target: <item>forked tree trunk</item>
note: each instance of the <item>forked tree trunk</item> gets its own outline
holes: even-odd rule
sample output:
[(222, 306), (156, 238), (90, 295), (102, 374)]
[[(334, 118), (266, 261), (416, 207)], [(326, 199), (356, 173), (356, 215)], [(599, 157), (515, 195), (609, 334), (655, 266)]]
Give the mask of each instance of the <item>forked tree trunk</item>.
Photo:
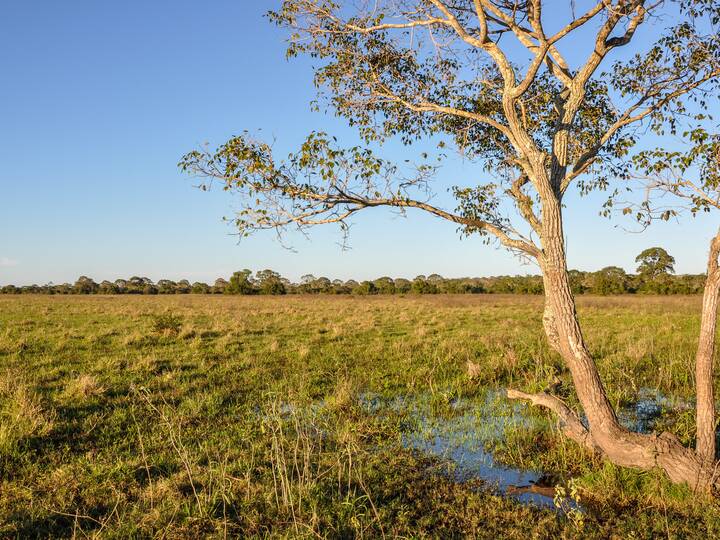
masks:
[(694, 450), (684, 447), (676, 437), (669, 433), (646, 435), (632, 432), (621, 426), (609, 401), (596, 365), (587, 348), (577, 316), (574, 298), (571, 291), (566, 265), (562, 217), (560, 203), (555, 200), (543, 199), (542, 259), (540, 263), (545, 289), (546, 307), (543, 319), (546, 333), (551, 344), (563, 358), (571, 373), (577, 395), (587, 419), (588, 429), (583, 438), (575, 436), (578, 429), (577, 417), (568, 418), (568, 411), (547, 399), (547, 395), (528, 395), (509, 390), (508, 397), (526, 399), (536, 404), (548, 407), (558, 414), (565, 425), (565, 432), (572, 437), (599, 451), (615, 464), (648, 470), (657, 467), (663, 470), (673, 482), (689, 484), (694, 490), (707, 491), (714, 487), (715, 481), (711, 463), (701, 460)]
[(720, 252), (720, 232), (713, 239), (710, 245), (710, 251), (707, 268), (707, 277), (704, 290), (700, 331), (696, 359), (696, 391), (697, 395), (696, 412), (696, 431), (697, 435), (696, 450), (701, 459), (709, 463), (714, 462), (716, 451), (714, 385), (713, 368), (717, 317), (718, 299), (720, 288), (720, 270), (718, 266), (718, 256)]

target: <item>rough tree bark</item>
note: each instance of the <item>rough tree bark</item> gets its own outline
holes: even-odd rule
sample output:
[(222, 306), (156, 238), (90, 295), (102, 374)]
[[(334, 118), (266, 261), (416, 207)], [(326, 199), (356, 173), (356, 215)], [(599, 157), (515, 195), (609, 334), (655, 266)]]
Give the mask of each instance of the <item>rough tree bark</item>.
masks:
[[(597, 450), (617, 465), (649, 470), (657, 467), (664, 471), (673, 482), (686, 483), (696, 491), (711, 491), (717, 484), (712, 460), (706, 460), (693, 450), (683, 446), (675, 435), (668, 433), (647, 435), (631, 432), (621, 426), (609, 401), (596, 365), (586, 345), (577, 316), (565, 260), (563, 226), (560, 202), (556, 198), (544, 200), (541, 269), (543, 274), (546, 298), (544, 324), (550, 343), (564, 359), (571, 373), (577, 395), (587, 419), (587, 434), (579, 430), (576, 418), (562, 402), (545, 394), (525, 394), (508, 389), (508, 397), (527, 400), (550, 409), (557, 414), (564, 425), (563, 432), (580, 443)], [(707, 371), (707, 360), (702, 368)], [(720, 246), (720, 241), (714, 244)]]
[(696, 431), (697, 435), (696, 450), (700, 458), (710, 464), (714, 461), (716, 452), (714, 382), (713, 377), (713, 369), (717, 320), (718, 297), (720, 292), (720, 269), (718, 265), (718, 257), (720, 253), (720, 232), (711, 240), (707, 271), (707, 278), (704, 290), (700, 330), (696, 359), (696, 390), (697, 394), (696, 415)]
[[(375, 136), (406, 135), (411, 141), (427, 134), (445, 134), (463, 149), (471, 132), (474, 156), (509, 172), (506, 190), (489, 181), (457, 190), (458, 209), (454, 212), (433, 206), (425, 198), (428, 167), (414, 180), (391, 181), (395, 167), (386, 167), (367, 152), (336, 150), (322, 134), (310, 135), (301, 151), (284, 164), (273, 159), (271, 147), (242, 136), (231, 139), (215, 153), (192, 151), (181, 162), (182, 169), (206, 177), (222, 179), (226, 187), (247, 196), (237, 224), (243, 234), (256, 230), (338, 223), (347, 228), (346, 220), (363, 209), (383, 206), (420, 209), (464, 227), (466, 232), (493, 235), (507, 248), (537, 261), (542, 273), (546, 298), (543, 325), (551, 347), (561, 355), (570, 371), (588, 426), (557, 397), (508, 390), (509, 396), (549, 408), (559, 415), (567, 435), (621, 466), (663, 469), (671, 480), (705, 491), (715, 487), (713, 468), (714, 443), (708, 439), (714, 429), (712, 381), (713, 343), (720, 274), (716, 267), (720, 240), (715, 243), (714, 272), (709, 272), (697, 360), (698, 398), (698, 449), (684, 448), (672, 434), (648, 435), (633, 433), (620, 426), (581, 331), (567, 271), (562, 214), (564, 192), (587, 174), (601, 174), (600, 185), (616, 173), (603, 163), (628, 159), (628, 128), (650, 122), (657, 129), (671, 122), (687, 96), (720, 79), (720, 68), (715, 41), (684, 26), (664, 29), (654, 49), (664, 54), (639, 54), (610, 68), (616, 83), (607, 86), (608, 74), (597, 73), (609, 53), (632, 42), (638, 27), (662, 14), (662, 3), (639, 0), (599, 0), (550, 36), (543, 25), (543, 7), (558, 8), (552, 1), (502, 2), (491, 0), (451, 3), (444, 0), (374, 3), (371, 11), (346, 20), (343, 10), (321, 0), (285, 0), (273, 19), (297, 32), (288, 54), (308, 53), (326, 61), (317, 78), (328, 88), (337, 111)], [(574, 34), (576, 46), (588, 42), (587, 37), (574, 33), (591, 21), (597, 22), (586, 59), (573, 68), (563, 57), (557, 44)], [(513, 227), (498, 210), (503, 197), (509, 197), (530, 230), (530, 237)], [(514, 36), (532, 56), (516, 64), (504, 36)], [(473, 78), (466, 81), (455, 61), (465, 49), (481, 54), (466, 55)], [(427, 27), (433, 54), (426, 55), (412, 34)], [(698, 13), (711, 14), (709, 1), (696, 5)], [(613, 94), (622, 94), (623, 107), (613, 105)]]

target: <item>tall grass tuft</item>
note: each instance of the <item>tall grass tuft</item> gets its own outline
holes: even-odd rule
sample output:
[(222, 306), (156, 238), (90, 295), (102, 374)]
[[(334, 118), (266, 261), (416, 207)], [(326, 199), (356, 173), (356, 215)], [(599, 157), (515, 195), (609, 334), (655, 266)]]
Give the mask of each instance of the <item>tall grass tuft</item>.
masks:
[(0, 381), (0, 459), (22, 454), (24, 444), (33, 438), (42, 437), (48, 434), (53, 426), (53, 413), (47, 410), (41, 403), (39, 398), (28, 383), (19, 376), (7, 373)]

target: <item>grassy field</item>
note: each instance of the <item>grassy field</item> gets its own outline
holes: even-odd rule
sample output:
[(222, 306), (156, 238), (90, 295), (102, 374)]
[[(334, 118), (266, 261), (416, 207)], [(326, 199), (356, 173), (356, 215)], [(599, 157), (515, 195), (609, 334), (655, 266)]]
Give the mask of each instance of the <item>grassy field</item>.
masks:
[[(559, 508), (539, 508), (496, 493), (479, 479), (456, 482), (451, 461), (413, 449), (406, 443), (408, 434), (422, 430), (429, 418), (439, 427), (488, 404), (488, 391), (508, 386), (534, 390), (549, 388), (574, 403), (567, 371), (546, 345), (541, 328), (541, 297), (466, 296), (408, 297), (82, 297), (0, 296), (0, 537), (165, 537), (381, 537), (602, 538), (711, 537), (720, 535), (720, 509), (714, 501), (694, 498), (686, 489), (669, 485), (660, 475), (619, 469), (592, 457), (557, 434), (552, 418), (523, 406), (520, 413), (533, 422), (500, 422), (500, 433), (477, 424), (477, 440), (503, 464), (551, 473), (579, 503), (581, 511), (560, 502)], [(586, 335), (614, 401), (621, 408), (632, 406), (644, 392), (660, 392), (678, 406), (665, 406), (656, 424), (692, 443), (694, 419), (687, 402), (692, 400), (693, 354), (698, 328), (700, 299), (673, 297), (582, 297), (579, 308)], [(496, 396), (491, 405), (501, 419), (511, 406)], [(472, 380), (467, 373), (468, 360), (479, 366)]]

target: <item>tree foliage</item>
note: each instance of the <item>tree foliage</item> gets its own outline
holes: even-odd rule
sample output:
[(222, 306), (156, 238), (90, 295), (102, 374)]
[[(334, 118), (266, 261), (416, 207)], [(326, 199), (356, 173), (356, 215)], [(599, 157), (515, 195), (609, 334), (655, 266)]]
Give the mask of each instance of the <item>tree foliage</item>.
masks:
[[(574, 4), (560, 6), (541, 1), (472, 0), (387, 0), (350, 6), (330, 0), (285, 0), (278, 10), (269, 13), (270, 20), (291, 32), (287, 56), (308, 55), (316, 60), (315, 81), (322, 104), (357, 128), (366, 145), (344, 148), (323, 132), (312, 132), (298, 150), (282, 160), (275, 156), (271, 146), (245, 132), (214, 150), (195, 150), (182, 157), (180, 168), (205, 179), (204, 189), (218, 180), (226, 190), (239, 194), (240, 209), (235, 222), (243, 235), (258, 230), (336, 223), (347, 233), (348, 219), (359, 210), (380, 206), (421, 209), (458, 224), (463, 233), (491, 234), (508, 248), (536, 258), (541, 252), (530, 237), (541, 230), (543, 219), (538, 197), (551, 190), (561, 198), (572, 185), (582, 192), (611, 185), (614, 178), (628, 178), (634, 166), (652, 157), (634, 149), (643, 132), (676, 133), (683, 118), (697, 117), (717, 88), (719, 69), (718, 8), (713, 0), (620, 0), (589, 3), (585, 12), (576, 13)], [(486, 177), (452, 187), (456, 209), (432, 205), (432, 184), (439, 165), (422, 153), (420, 162), (400, 167), (377, 156), (371, 145), (396, 136), (408, 145), (431, 138), (442, 148), (454, 147), (482, 166)], [(634, 55), (612, 61), (614, 51), (634, 43)], [(574, 67), (561, 51), (571, 47), (584, 59)], [(525, 223), (520, 225), (506, 212), (503, 200), (511, 202)], [(595, 39), (583, 44), (575, 36), (589, 27), (597, 33)], [(641, 25), (646, 33), (642, 42), (633, 38)]]
[(635, 262), (640, 263), (636, 271), (642, 276), (654, 279), (660, 276), (664, 276), (675, 272), (674, 267), (675, 259), (670, 255), (662, 247), (652, 247), (643, 251), (636, 257)]

